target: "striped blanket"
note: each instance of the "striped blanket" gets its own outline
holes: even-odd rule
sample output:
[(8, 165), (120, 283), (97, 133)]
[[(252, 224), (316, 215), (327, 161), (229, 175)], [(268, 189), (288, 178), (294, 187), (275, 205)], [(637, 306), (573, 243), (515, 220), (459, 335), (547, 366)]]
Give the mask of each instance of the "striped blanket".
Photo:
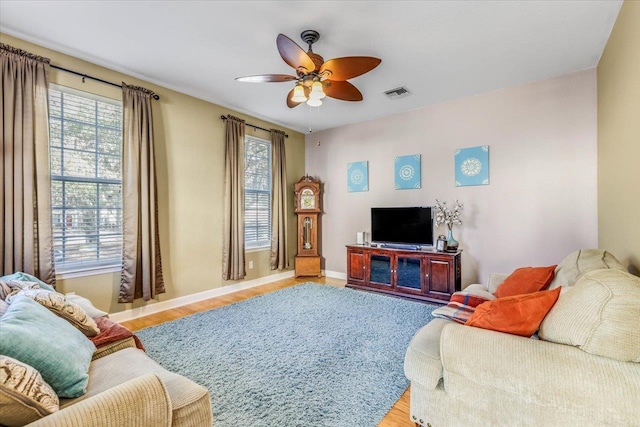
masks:
[(463, 324), (467, 321), (478, 305), (489, 300), (489, 299), (467, 292), (455, 292), (451, 297), (450, 301), (447, 305), (437, 309), (432, 312), (432, 316), (451, 320)]

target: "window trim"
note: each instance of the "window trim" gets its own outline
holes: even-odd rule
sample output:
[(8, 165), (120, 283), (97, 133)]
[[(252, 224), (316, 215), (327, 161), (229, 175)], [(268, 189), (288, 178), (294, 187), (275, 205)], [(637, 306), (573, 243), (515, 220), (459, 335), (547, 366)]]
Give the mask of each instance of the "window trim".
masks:
[(85, 266), (81, 268), (65, 269), (62, 270), (56, 269), (56, 280), (63, 280), (97, 275), (117, 273), (121, 273), (122, 269), (121, 265), (110, 264), (110, 265), (95, 266), (91, 267), (85, 265)]

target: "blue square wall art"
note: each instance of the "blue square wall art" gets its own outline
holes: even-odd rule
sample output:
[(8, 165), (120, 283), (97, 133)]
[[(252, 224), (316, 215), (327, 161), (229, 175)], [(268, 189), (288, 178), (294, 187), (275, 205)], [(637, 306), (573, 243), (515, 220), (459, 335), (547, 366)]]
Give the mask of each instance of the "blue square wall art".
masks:
[(414, 155), (400, 156), (395, 158), (395, 189), (421, 189), (421, 155), (419, 154)]
[(489, 185), (489, 145), (454, 150), (455, 151), (455, 187), (466, 186)]
[(348, 192), (365, 192), (369, 190), (368, 183), (368, 161), (361, 161), (359, 162), (348, 163), (347, 172), (347, 186)]

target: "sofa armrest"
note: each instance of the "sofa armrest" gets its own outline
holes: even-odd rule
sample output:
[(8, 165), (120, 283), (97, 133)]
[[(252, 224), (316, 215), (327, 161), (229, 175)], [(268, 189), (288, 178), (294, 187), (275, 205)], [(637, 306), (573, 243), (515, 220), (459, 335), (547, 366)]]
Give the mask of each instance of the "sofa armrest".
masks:
[(441, 358), (443, 366), (445, 389), (453, 394), (464, 393), (458, 385), (472, 382), (486, 388), (516, 396), (524, 402), (562, 410), (569, 409), (578, 413), (588, 414), (595, 408), (606, 408), (610, 420), (634, 419), (637, 414), (637, 404), (640, 393), (640, 363), (623, 362), (587, 353), (576, 347), (450, 323), (443, 328), (441, 339)]
[(487, 288), (489, 292), (494, 293), (500, 284), (509, 276), (508, 274), (496, 273), (491, 273), (489, 277), (489, 282)]
[(28, 425), (30, 427), (97, 427), (114, 426), (158, 427), (165, 426), (170, 427), (172, 419), (171, 402), (164, 385), (160, 379), (153, 373), (133, 379), (80, 402), (73, 404)]
[(414, 336), (409, 344), (405, 355), (404, 368), (405, 376), (412, 382), (416, 382), (429, 389), (435, 389), (441, 378), (443, 370), (440, 358), (440, 338), (442, 330), (451, 321), (440, 318), (434, 318), (426, 325), (421, 328)]

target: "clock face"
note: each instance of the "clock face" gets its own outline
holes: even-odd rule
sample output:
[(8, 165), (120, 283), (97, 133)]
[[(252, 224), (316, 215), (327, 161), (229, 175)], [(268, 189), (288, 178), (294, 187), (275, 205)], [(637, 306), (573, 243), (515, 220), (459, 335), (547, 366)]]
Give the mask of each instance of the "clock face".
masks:
[(309, 189), (304, 189), (301, 194), (300, 201), (301, 209), (314, 209), (315, 207), (315, 197), (313, 191)]

